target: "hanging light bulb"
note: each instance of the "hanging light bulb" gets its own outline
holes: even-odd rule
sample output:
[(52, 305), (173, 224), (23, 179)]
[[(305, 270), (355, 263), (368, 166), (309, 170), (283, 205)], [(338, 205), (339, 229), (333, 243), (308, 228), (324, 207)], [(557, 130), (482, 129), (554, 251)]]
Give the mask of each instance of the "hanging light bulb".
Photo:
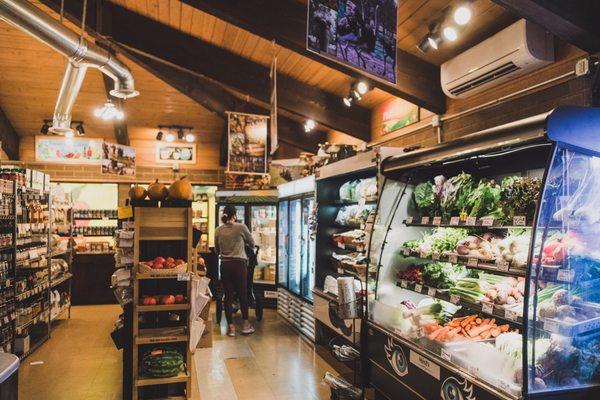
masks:
[(109, 98), (102, 107), (98, 108), (94, 111), (94, 115), (99, 118), (105, 121), (116, 119), (121, 121), (124, 117), (124, 113), (115, 106)]

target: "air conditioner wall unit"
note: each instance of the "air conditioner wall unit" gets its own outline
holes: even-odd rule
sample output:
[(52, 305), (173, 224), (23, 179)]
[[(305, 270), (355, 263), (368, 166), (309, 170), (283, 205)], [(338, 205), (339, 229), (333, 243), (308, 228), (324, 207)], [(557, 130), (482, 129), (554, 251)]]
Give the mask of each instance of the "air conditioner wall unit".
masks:
[(441, 85), (446, 95), (452, 98), (465, 98), (485, 90), (506, 81), (554, 62), (554, 49), (553, 36), (538, 25), (522, 19), (491, 37), (441, 65)]

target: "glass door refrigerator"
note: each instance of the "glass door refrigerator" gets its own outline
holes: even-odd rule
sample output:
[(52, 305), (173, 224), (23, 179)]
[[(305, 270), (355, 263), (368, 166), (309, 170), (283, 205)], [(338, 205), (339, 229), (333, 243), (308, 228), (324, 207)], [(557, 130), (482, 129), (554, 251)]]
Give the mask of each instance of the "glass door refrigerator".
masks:
[(315, 183), (314, 176), (301, 179), (278, 186), (279, 195), (278, 252), (277, 256), (278, 266), (278, 311), (280, 315), (309, 339), (314, 340), (314, 322), (312, 300), (312, 290), (314, 286), (314, 255), (315, 251), (314, 230), (314, 215), (316, 204), (314, 196)]
[(277, 190), (254, 190), (252, 191), (217, 191), (216, 195), (217, 201), (217, 226), (221, 224), (222, 213), (225, 206), (230, 204), (236, 207), (238, 221), (247, 225), (259, 249), (257, 256), (257, 264), (253, 276), (253, 286), (257, 305), (275, 309), (277, 300), (276, 284), (277, 250), (277, 199)]

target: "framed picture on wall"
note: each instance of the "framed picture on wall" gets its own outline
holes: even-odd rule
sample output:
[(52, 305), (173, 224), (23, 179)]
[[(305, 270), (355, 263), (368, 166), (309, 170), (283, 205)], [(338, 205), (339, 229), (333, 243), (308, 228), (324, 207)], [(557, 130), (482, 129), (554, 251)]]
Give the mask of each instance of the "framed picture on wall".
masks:
[(103, 156), (103, 139), (77, 138), (67, 138), (60, 136), (35, 136), (35, 160), (38, 161), (53, 163), (90, 164), (101, 164)]
[(196, 143), (175, 143), (157, 142), (155, 150), (155, 160), (157, 163), (170, 164), (196, 164), (197, 160), (196, 155)]

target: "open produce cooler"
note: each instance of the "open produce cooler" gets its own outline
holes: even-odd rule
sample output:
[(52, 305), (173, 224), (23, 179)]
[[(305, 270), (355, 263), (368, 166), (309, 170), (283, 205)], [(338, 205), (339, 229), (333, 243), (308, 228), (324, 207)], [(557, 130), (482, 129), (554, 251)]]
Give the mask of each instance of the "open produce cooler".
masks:
[(600, 372), (600, 226), (600, 146), (594, 129), (600, 122), (600, 109), (558, 108), (548, 116), (545, 134), (541, 127), (501, 134), (472, 135), (454, 144), (447, 144), (384, 161), (382, 169), (386, 178), (380, 199), (371, 239), (369, 272), (375, 276), (369, 282), (368, 333), (364, 342), (371, 368), (370, 383), (384, 397), (462, 399), (527, 398), (561, 399), (593, 398), (599, 394)]

